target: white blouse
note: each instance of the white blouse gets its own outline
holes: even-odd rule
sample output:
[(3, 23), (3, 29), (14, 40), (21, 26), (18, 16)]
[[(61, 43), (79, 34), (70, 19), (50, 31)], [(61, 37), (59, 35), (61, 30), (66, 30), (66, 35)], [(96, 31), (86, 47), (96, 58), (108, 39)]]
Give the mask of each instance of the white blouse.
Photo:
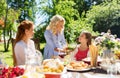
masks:
[(24, 65), (25, 64), (26, 56), (28, 53), (31, 54), (35, 54), (36, 52), (34, 42), (31, 40), (28, 41), (28, 44), (26, 44), (23, 40), (19, 40), (21, 41), (17, 42), (14, 48), (16, 58), (17, 64), (18, 65)]

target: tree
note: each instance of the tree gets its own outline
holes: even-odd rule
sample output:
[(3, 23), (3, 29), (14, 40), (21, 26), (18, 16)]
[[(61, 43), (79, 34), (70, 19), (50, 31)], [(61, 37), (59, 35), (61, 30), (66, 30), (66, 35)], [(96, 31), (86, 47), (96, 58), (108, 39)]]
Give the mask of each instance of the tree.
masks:
[(36, 7), (36, 0), (8, 0), (8, 2), (9, 6), (15, 10), (20, 10), (21, 14), (20, 12), (19, 21), (20, 22), (24, 20), (27, 20), (28, 19), (32, 21), (35, 21), (35, 15), (37, 10)]
[(0, 41), (1, 39), (2, 32), (3, 30), (4, 22), (4, 18), (3, 14), (5, 14), (5, 10), (4, 9), (6, 8), (5, 5), (6, 7), (5, 0), (1, 0), (0, 3)]
[[(93, 29), (94, 31), (105, 32), (109, 29), (111, 29), (112, 34), (117, 34), (119, 38), (120, 37), (119, 33), (120, 35), (119, 29), (120, 31), (119, 27), (120, 25), (119, 21), (120, 23), (120, 4), (119, 6), (120, 1), (118, 0), (110, 0), (112, 1), (107, 1), (99, 5), (95, 6), (93, 6), (91, 10), (88, 11), (87, 16), (88, 23), (93, 24)], [(116, 32), (117, 31), (119, 32)]]
[[(4, 0), (1, 1), (2, 5), (1, 4), (0, 9), (1, 7), (3, 12), (5, 12), (1, 14), (2, 19), (3, 17), (4, 23), (3, 31), (4, 43), (4, 50), (5, 52), (8, 51), (10, 40), (12, 36), (12, 29), (13, 31), (15, 27), (13, 26), (15, 25), (13, 25), (18, 16), (18, 11), (16, 11), (12, 9), (9, 7), (8, 6), (7, 2)], [(5, 38), (9, 37), (8, 38), (8, 39)]]
[(90, 6), (89, 2), (84, 0), (72, 0), (76, 3), (76, 5), (74, 5), (74, 9), (75, 7), (76, 11), (77, 9), (81, 18), (83, 12), (85, 12), (85, 13), (89, 10)]
[(36, 4), (35, 0), (1, 0), (0, 5), (0, 10), (1, 14), (0, 12), (0, 17), (2, 17), (4, 21), (3, 33), (4, 41), (4, 48), (5, 50), (3, 51), (8, 51), (10, 41), (12, 36), (12, 32), (17, 30), (15, 29), (16, 27), (15, 23), (18, 22), (22, 22), (20, 21), (28, 19), (34, 21), (35, 13), (36, 13), (35, 10), (36, 12), (35, 2)]
[[(41, 7), (40, 7), (41, 9), (40, 9), (42, 11), (42, 14), (46, 14), (49, 17), (46, 19), (46, 21), (43, 22), (46, 23), (45, 25), (47, 26), (51, 17), (54, 15), (58, 14), (64, 17), (66, 21), (66, 24), (65, 24), (65, 36), (68, 42), (71, 42), (75, 40), (75, 38), (77, 38), (82, 30), (84, 29), (88, 29), (91, 30), (91, 27), (88, 26), (88, 25), (86, 25), (86, 21), (83, 19), (83, 16), (81, 15), (81, 18), (79, 17), (79, 13), (78, 10), (73, 7), (77, 4), (73, 0), (65, 0), (63, 1), (63, 0), (41, 0), (41, 2), (40, 3), (43, 3), (41, 4)], [(39, 29), (37, 31), (39, 31), (39, 33), (37, 32), (37, 35), (40, 33), (41, 34), (40, 31), (43, 31), (43, 30), (41, 30), (42, 28), (41, 27), (38, 27), (41, 28), (40, 30)], [(42, 37), (41, 39), (43, 39), (44, 37), (43, 35), (41, 36)], [(41, 25), (40, 25), (41, 26)], [(44, 29), (45, 30), (45, 29)]]
[[(68, 31), (67, 29), (71, 28), (67, 25), (70, 23), (71, 23), (72, 19), (74, 22), (74, 18), (75, 16), (78, 20), (79, 16), (78, 18), (78, 14), (77, 10), (74, 9), (73, 6), (74, 5), (76, 4), (72, 1), (64, 0), (66, 1), (58, 0), (51, 0), (53, 1), (47, 0), (47, 4), (43, 6), (42, 6), (41, 10), (42, 8), (42, 12), (47, 14), (48, 15), (48, 19), (45, 19), (48, 21), (44, 23), (48, 23), (46, 24), (47, 26), (50, 19), (52, 16), (58, 14), (64, 17), (66, 21), (65, 28), (66, 28), (65, 31), (69, 32)], [(70, 35), (66, 35), (67, 37), (69, 42), (70, 39), (68, 37)], [(64, 33), (68, 34), (66, 32)]]
[(103, 0), (71, 0), (74, 1), (76, 5), (74, 5), (74, 7), (79, 13), (80, 17), (81, 17), (83, 12), (85, 12), (84, 18), (85, 16), (86, 18), (86, 14), (88, 10), (90, 10), (93, 5), (98, 5), (102, 3), (103, 2), (105, 1)]

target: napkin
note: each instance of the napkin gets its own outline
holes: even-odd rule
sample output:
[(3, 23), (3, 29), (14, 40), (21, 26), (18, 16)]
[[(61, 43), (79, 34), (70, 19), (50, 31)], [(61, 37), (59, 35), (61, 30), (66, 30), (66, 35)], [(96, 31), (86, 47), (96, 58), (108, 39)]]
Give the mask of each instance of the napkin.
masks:
[(97, 62), (98, 52), (98, 47), (92, 44), (90, 45), (89, 46), (90, 53), (91, 61), (91, 66), (96, 67), (97, 66)]

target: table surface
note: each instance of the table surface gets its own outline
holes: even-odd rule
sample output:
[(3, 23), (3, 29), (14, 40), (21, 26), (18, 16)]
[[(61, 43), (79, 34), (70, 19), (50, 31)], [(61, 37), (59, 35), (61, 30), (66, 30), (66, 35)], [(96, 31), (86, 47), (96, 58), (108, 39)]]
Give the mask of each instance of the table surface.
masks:
[(62, 77), (65, 78), (120, 78), (120, 73), (118, 73), (118, 74), (113, 76), (109, 75), (108, 75), (106, 71), (100, 68), (95, 68), (97, 69), (93, 69), (88, 71), (81, 72), (77, 72), (69, 71), (65, 74), (68, 74), (66, 76), (68, 77)]
[[(110, 77), (110, 75), (108, 75), (106, 71), (100, 68), (95, 68), (97, 69), (93, 69), (86, 71), (73, 71), (67, 70), (67, 72), (61, 75), (63, 76), (60, 78), (120, 78), (120, 74), (119, 72), (116, 76), (115, 74), (115, 77)], [(26, 66), (19, 66), (23, 68)]]
[(63, 78), (120, 78), (120, 75), (111, 76), (106, 74), (102, 74), (94, 73), (81, 73), (71, 72), (73, 73), (69, 72), (68, 72), (66, 76), (62, 77)]

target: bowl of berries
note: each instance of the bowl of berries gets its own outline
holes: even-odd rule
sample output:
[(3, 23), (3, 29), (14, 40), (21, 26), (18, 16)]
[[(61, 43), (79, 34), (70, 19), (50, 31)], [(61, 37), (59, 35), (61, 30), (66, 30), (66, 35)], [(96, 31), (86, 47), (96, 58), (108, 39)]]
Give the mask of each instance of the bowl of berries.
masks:
[(23, 69), (25, 68), (17, 67), (6, 67), (8, 68), (4, 67), (1, 71), (0, 69), (0, 78), (13, 78), (23, 75), (25, 70)]

